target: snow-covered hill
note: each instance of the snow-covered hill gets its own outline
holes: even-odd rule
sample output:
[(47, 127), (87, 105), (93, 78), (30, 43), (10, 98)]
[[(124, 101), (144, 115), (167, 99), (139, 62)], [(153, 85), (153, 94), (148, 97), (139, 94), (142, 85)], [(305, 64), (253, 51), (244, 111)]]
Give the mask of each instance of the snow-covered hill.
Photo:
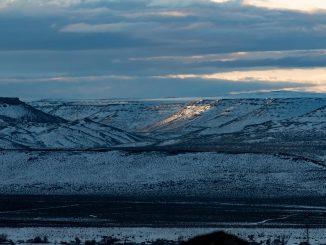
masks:
[[(269, 121), (296, 120), (301, 120), (307, 116), (311, 117), (309, 114), (326, 107), (326, 99), (312, 99), (307, 98), (303, 99), (239, 99), (229, 100), (209, 101), (205, 100), (186, 105), (180, 111), (156, 124), (162, 126), (155, 130), (183, 132), (192, 132), (202, 128), (201, 134), (205, 135), (231, 133), (240, 131), (251, 125), (258, 125)], [(318, 122), (324, 122), (319, 117)]]
[(208, 151), (222, 151), (272, 153), (300, 153), (301, 156), (308, 157), (317, 153), (316, 160), (323, 161), (326, 154), (326, 98), (227, 99), (186, 101), (174, 100), (133, 101), (115, 100), (58, 101), (48, 100), (32, 102), (28, 105), (16, 99), (3, 98), (0, 113), (0, 122), (1, 148), (13, 148), (23, 146), (31, 148), (56, 148), (65, 149), (108, 148), (114, 146), (141, 146), (145, 150), (144, 146), (148, 145), (148, 150), (156, 150), (160, 147), (180, 149)]
[(0, 149), (22, 149), (26, 148), (33, 149), (82, 149), (107, 147), (117, 145), (134, 143), (146, 141), (144, 137), (138, 136), (120, 129), (87, 119), (82, 120), (68, 121), (57, 116), (48, 114), (32, 107), (23, 102), (18, 99), (4, 98), (0, 98)]
[(36, 194), (101, 194), (139, 196), (176, 196), (183, 197), (187, 196), (202, 197), (245, 197), (302, 196), (321, 196), (326, 194), (325, 169), (308, 161), (296, 159), (292, 157), (267, 155), (245, 154), (191, 153), (175, 155), (156, 153), (133, 154), (122, 152), (0, 152), (0, 193), (19, 194), (23, 193)]
[(0, 130), (0, 134), (5, 141), (0, 143), (1, 148), (8, 149), (18, 149), (22, 148), (37, 149), (78, 149), (101, 148), (109, 147), (115, 145), (128, 144), (145, 141), (144, 137), (137, 136), (119, 129), (101, 124), (86, 120), (81, 120), (67, 123), (54, 125), (50, 124), (17, 124), (14, 126), (8, 126)]
[[(174, 133), (180, 135), (195, 132), (203, 135), (222, 134), (239, 132), (250, 126), (263, 124), (267, 122), (281, 123), (287, 121), (305, 123), (308, 130), (310, 126), (316, 126), (323, 123), (323, 119), (326, 105), (326, 98), (290, 98), (286, 99), (278, 98), (276, 99), (231, 99), (209, 100), (201, 100), (186, 102), (169, 100), (145, 101), (125, 101), (109, 100), (87, 101), (38, 101), (30, 103), (32, 106), (52, 115), (64, 118), (68, 120), (84, 119), (85, 118), (108, 125), (132, 131), (138, 131), (153, 135)], [(317, 128), (323, 131), (323, 126)]]
[(31, 106), (21, 101), (17, 98), (0, 98), (0, 124), (3, 123), (22, 122), (45, 123), (61, 123), (65, 122), (65, 120), (57, 116), (47, 114), (42, 111), (38, 110)]
[(34, 107), (52, 115), (58, 116), (70, 121), (83, 119), (87, 118), (100, 123), (131, 131), (137, 131), (142, 130), (148, 125), (153, 124), (161, 120), (182, 109), (184, 105), (184, 102), (170, 100), (160, 101), (137, 101), (101, 100), (63, 101), (44, 100), (40, 101), (36, 101), (29, 103)]
[[(162, 141), (157, 144), (163, 147), (185, 147), (192, 150), (205, 150), (250, 152), (291, 153), (306, 157), (313, 155), (318, 155), (315, 159), (320, 161), (324, 161), (326, 154), (326, 99), (318, 98), (295, 98), (293, 99), (242, 99), (211, 101), (200, 101), (193, 104), (186, 105), (182, 110), (158, 122), (148, 129), (151, 133)], [(194, 110), (189, 114), (189, 108)]]

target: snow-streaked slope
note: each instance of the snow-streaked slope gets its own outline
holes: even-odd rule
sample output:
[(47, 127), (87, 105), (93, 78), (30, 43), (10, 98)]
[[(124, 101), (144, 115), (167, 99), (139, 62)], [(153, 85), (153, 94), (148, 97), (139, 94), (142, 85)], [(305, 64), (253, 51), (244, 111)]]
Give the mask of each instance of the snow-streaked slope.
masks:
[(186, 105), (180, 110), (176, 112), (170, 116), (152, 125), (148, 126), (145, 130), (150, 131), (155, 131), (159, 130), (164, 131), (164, 129), (168, 129), (170, 130), (174, 128), (179, 128), (184, 125), (194, 120), (207, 112), (214, 107), (217, 102), (218, 101), (201, 100), (203, 101), (197, 101), (190, 103)]
[(170, 100), (146, 101), (102, 100), (91, 100), (59, 101), (43, 100), (29, 103), (33, 106), (47, 113), (64, 118), (71, 121), (83, 119), (87, 118), (100, 123), (131, 131), (137, 131), (141, 130), (147, 126), (150, 125), (167, 117), (179, 110), (184, 106), (184, 102)]
[[(319, 108), (326, 105), (326, 99), (268, 99), (266, 100), (258, 100), (259, 108), (256, 109), (252, 108), (249, 112), (226, 123), (220, 126), (220, 130), (224, 133), (236, 132), (241, 130), (248, 126), (252, 125), (256, 125), (270, 121), (274, 121), (275, 122), (283, 120), (295, 120), (299, 117), (303, 115)], [(210, 132), (209, 128), (205, 133)]]
[[(151, 133), (161, 140), (158, 145), (164, 147), (186, 147), (193, 150), (199, 149), (204, 150), (252, 152), (260, 152), (277, 153), (282, 152), (298, 154), (302, 156), (312, 158), (319, 161), (324, 161), (326, 154), (326, 99), (320, 98), (295, 98), (291, 99), (243, 99), (221, 100), (218, 101), (206, 111), (193, 118), (184, 117), (177, 120), (183, 123), (176, 123), (167, 119), (157, 123), (159, 125), (164, 125), (164, 127), (157, 128)], [(205, 105), (206, 101), (196, 102)], [(175, 115), (182, 115), (182, 110), (181, 113)]]
[(2, 122), (9, 122), (16, 121), (20, 122), (24, 121), (38, 123), (61, 123), (65, 122), (65, 120), (59, 117), (50, 115), (43, 112), (32, 107), (21, 101), (17, 98), (1, 98), (0, 96), (0, 119), (2, 119)]
[[(163, 125), (158, 130), (166, 131), (189, 132), (201, 129), (201, 134), (204, 135), (231, 133), (238, 132), (251, 125), (256, 125), (270, 121), (280, 121), (289, 119), (294, 120), (320, 108), (326, 106), (326, 99), (312, 99), (306, 98), (304, 99), (240, 99), (212, 101), (201, 101), (196, 103), (197, 108), (191, 104), (187, 105), (181, 110), (170, 117), (158, 122), (157, 125)], [(203, 107), (208, 109), (199, 113), (194, 117), (188, 115), (195, 114), (198, 109), (200, 110)], [(178, 121), (182, 121), (182, 124), (177, 125), (175, 122), (175, 117)], [(190, 113), (189, 108), (194, 111)]]
[[(94, 122), (90, 120), (78, 120), (73, 122), (66, 125), (62, 125), (61, 127), (49, 129), (42, 133), (39, 138), (42, 139), (46, 147), (57, 147), (62, 148), (66, 147), (73, 148), (88, 148), (107, 147), (116, 145), (127, 144), (138, 142), (145, 141), (146, 139), (116, 128), (112, 127), (102, 124)], [(57, 135), (63, 135), (60, 139), (56, 138)]]
[(44, 101), (32, 102), (31, 104), (44, 111), (53, 115), (62, 117), (70, 120), (88, 118), (94, 121), (102, 123), (123, 129), (148, 133), (154, 135), (161, 134), (171, 137), (171, 133), (181, 135), (193, 132), (200, 133), (200, 135), (208, 135), (232, 133), (239, 132), (250, 126), (262, 124), (269, 122), (278, 123), (284, 121), (290, 120), (294, 122), (309, 122), (313, 119), (317, 125), (324, 121), (321, 117), (326, 110), (320, 111), (318, 117), (311, 114), (326, 106), (326, 98), (294, 98), (284, 99), (280, 98), (278, 99), (231, 99), (209, 100), (199, 100), (191, 102), (171, 101), (112, 101), (108, 100), (90, 101)]
[(116, 128), (93, 122), (89, 120), (81, 120), (58, 125), (28, 124), (18, 124), (13, 127), (9, 126), (0, 131), (2, 137), (12, 143), (3, 148), (11, 149), (20, 148), (19, 146), (25, 146), (26, 148), (37, 149), (77, 149), (100, 148), (110, 147), (116, 145), (127, 144), (146, 141), (146, 139)]
[(313, 196), (326, 195), (326, 187), (325, 180), (326, 174), (325, 169), (310, 162), (289, 157), (267, 155), (245, 154), (234, 155), (230, 154), (204, 153), (191, 153), (176, 155), (169, 155), (154, 153), (133, 154), (120, 152), (93, 153), (67, 152), (0, 152), (0, 193), (17, 194), (21, 193), (46, 194), (85, 194), (90, 193), (118, 195), (145, 195), (170, 196), (229, 197)]
[(326, 134), (326, 106), (323, 106), (315, 110), (309, 112), (303, 115), (296, 118), (291, 119), (285, 122), (284, 121), (284, 126), (287, 130), (298, 131), (303, 130), (324, 131)]
[(26, 148), (37, 149), (80, 149), (106, 147), (123, 144), (127, 144), (146, 141), (144, 137), (137, 136), (133, 134), (114, 127), (95, 122), (89, 119), (72, 121), (68, 121), (57, 116), (51, 115), (34, 108), (15, 98), (0, 98), (0, 149), (22, 149)]

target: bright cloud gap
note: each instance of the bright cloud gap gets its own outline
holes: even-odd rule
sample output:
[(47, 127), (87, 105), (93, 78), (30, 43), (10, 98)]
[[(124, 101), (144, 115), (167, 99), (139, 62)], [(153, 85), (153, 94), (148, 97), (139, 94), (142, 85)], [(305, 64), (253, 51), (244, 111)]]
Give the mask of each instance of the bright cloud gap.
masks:
[(208, 74), (181, 74), (158, 76), (153, 78), (160, 79), (176, 79), (187, 80), (191, 79), (214, 80), (223, 80), (233, 82), (245, 82), (250, 83), (254, 82), (273, 83), (288, 83), (296, 85), (300, 84), (304, 86), (294, 86), (285, 90), (297, 91), (316, 92), (322, 93), (326, 91), (326, 67), (321, 67), (319, 68), (307, 68), (285, 69), (279, 69), (279, 68), (264, 70), (255, 70), (233, 71), (216, 73)]
[(129, 58), (129, 61), (174, 61), (186, 63), (190, 63), (213, 62), (218, 61), (223, 62), (227, 62), (241, 60), (251, 60), (274, 59), (290, 58), (305, 57), (319, 57), (326, 56), (326, 49), (319, 49), (313, 50), (295, 50), (273, 51), (262, 51), (240, 52), (229, 53), (211, 54), (201, 54), (189, 56), (167, 56), (145, 57), (137, 57)]

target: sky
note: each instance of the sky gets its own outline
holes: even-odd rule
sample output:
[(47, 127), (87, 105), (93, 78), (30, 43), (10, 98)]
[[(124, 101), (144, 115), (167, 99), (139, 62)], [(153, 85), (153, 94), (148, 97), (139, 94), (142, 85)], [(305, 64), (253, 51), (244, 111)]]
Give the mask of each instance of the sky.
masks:
[(323, 96), (326, 92), (326, 0), (321, 0), (0, 0), (0, 96), (16, 97), (32, 100), (48, 98), (89, 99), (106, 98), (153, 98), (176, 97), (222, 97), (281, 91), (292, 93), (307, 93)]

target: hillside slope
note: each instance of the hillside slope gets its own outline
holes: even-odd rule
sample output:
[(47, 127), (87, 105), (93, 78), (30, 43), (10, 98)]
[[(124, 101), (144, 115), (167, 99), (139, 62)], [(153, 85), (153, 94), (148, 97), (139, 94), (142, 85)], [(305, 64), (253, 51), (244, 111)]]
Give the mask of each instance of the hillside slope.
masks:
[(137, 136), (120, 129), (93, 121), (89, 119), (82, 120), (68, 121), (57, 116), (48, 114), (37, 109), (15, 98), (0, 98), (0, 149), (82, 149), (108, 147), (109, 146), (142, 142), (146, 140), (144, 137)]
[(31, 106), (21, 101), (17, 98), (6, 98), (0, 97), (0, 120), (7, 123), (20, 122), (46, 123), (63, 123), (67, 120), (62, 119), (62, 118), (45, 113), (42, 111), (38, 110)]
[(0, 193), (21, 194), (107, 194), (114, 195), (143, 196), (216, 197), (262, 197), (321, 196), (326, 194), (325, 169), (308, 161), (282, 156), (247, 154), (190, 153), (175, 155), (169, 155), (157, 153), (132, 154), (124, 152), (105, 152), (101, 153), (89, 152), (0, 152), (0, 171), (3, 175), (0, 179)]
[(64, 101), (43, 100), (41, 101), (36, 101), (29, 103), (34, 107), (54, 116), (58, 116), (70, 121), (85, 119), (89, 119), (93, 121), (130, 131), (142, 131), (146, 126), (161, 120), (184, 107), (184, 102), (176, 101), (138, 101), (116, 100), (86, 100)]

